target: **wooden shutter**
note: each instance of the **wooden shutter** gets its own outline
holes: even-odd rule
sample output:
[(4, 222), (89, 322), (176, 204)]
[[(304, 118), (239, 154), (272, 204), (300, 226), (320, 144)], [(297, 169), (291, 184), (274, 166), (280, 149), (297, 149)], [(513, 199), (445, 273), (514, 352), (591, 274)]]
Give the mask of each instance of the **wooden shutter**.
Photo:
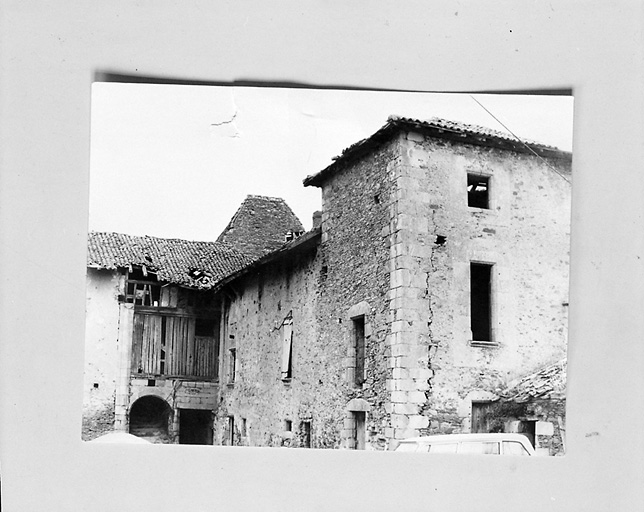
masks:
[(292, 346), (293, 324), (292, 318), (285, 318), (283, 325), (283, 337), (282, 356), (281, 371), (282, 379), (286, 379), (291, 378), (291, 358)]

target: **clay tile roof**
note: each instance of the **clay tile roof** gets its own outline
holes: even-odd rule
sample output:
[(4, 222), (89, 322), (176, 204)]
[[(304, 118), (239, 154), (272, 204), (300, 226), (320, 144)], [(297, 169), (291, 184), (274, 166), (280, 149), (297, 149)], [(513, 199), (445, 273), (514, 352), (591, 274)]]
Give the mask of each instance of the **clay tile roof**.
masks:
[(283, 199), (279, 198), (254, 195), (248, 195), (235, 214), (228, 225), (216, 240), (219, 242), (228, 243), (244, 253), (254, 258), (258, 258), (279, 248), (287, 241), (286, 237), (289, 232), (299, 234), (305, 231), (300, 221)]
[(112, 269), (144, 266), (148, 272), (156, 273), (158, 280), (198, 288), (210, 288), (215, 285), (222, 279), (251, 263), (253, 259), (227, 244), (216, 242), (203, 242), (130, 235), (110, 232), (89, 232), (88, 240), (87, 266), (100, 269)]
[(427, 120), (423, 120), (391, 115), (388, 119), (386, 124), (369, 137), (355, 143), (347, 148), (338, 156), (333, 159), (333, 163), (317, 173), (304, 179), (304, 186), (320, 186), (327, 177), (342, 169), (345, 164), (365, 154), (389, 139), (401, 129), (414, 129), (426, 134), (431, 137), (449, 140), (473, 145), (494, 147), (523, 153), (536, 154), (540, 156), (567, 160), (571, 160), (571, 154), (555, 147), (546, 145), (530, 140), (516, 137), (511, 134), (481, 126), (452, 121), (436, 117)]
[(511, 383), (508, 387), (501, 395), (503, 399), (518, 402), (524, 402), (536, 399), (566, 398), (565, 397), (567, 362), (565, 358), (554, 363)]

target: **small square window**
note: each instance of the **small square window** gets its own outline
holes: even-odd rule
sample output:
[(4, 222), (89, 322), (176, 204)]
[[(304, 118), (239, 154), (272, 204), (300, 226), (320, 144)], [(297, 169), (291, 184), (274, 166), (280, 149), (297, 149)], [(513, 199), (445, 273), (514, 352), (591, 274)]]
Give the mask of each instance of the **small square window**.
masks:
[(473, 174), (467, 174), (467, 181), (468, 206), (476, 208), (489, 209), (489, 182), (490, 180), (488, 176)]

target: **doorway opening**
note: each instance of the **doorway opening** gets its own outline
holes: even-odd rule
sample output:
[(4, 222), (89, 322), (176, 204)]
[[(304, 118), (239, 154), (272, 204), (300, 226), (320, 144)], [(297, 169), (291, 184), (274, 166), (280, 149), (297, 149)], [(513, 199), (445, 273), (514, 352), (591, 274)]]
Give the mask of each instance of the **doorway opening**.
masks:
[(212, 414), (212, 410), (179, 409), (179, 444), (208, 445), (213, 444)]
[(129, 432), (135, 436), (144, 438), (154, 443), (161, 444), (169, 444), (173, 442), (170, 435), (170, 423), (172, 420), (172, 410), (168, 404), (161, 398), (154, 396), (146, 396), (135, 401), (130, 410), (129, 417)]

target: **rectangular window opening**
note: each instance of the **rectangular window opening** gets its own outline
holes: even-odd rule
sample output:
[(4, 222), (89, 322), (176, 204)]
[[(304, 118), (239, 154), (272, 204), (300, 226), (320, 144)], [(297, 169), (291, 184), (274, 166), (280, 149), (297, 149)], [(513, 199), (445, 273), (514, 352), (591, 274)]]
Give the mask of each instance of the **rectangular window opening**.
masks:
[(364, 315), (353, 319), (354, 344), (355, 354), (355, 373), (354, 382), (356, 386), (360, 386), (364, 383), (365, 363), (365, 320)]
[(476, 208), (489, 209), (489, 177), (476, 174), (467, 174), (467, 181), (468, 206)]
[(234, 383), (236, 378), (237, 365), (236, 356), (236, 349), (232, 347), (229, 351), (229, 383)]
[(471, 323), (472, 341), (483, 342), (492, 342), (492, 265), (480, 263), (470, 263), (470, 315)]
[(228, 442), (229, 446), (234, 446), (235, 444), (235, 427), (234, 416), (228, 416)]

